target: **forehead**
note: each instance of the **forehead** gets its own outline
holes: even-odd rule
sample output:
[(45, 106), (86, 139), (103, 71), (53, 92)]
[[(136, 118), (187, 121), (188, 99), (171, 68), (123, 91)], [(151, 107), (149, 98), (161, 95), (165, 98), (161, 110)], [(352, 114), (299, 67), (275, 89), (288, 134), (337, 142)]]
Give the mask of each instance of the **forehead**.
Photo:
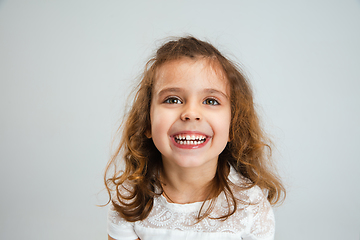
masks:
[(203, 88), (216, 88), (222, 91), (227, 94), (229, 93), (229, 87), (228, 81), (221, 66), (216, 60), (210, 59), (198, 59), (182, 58), (177, 60), (172, 60), (161, 65), (156, 72), (154, 86), (153, 91), (155, 92), (159, 91), (164, 88), (171, 87), (184, 87), (189, 86)]

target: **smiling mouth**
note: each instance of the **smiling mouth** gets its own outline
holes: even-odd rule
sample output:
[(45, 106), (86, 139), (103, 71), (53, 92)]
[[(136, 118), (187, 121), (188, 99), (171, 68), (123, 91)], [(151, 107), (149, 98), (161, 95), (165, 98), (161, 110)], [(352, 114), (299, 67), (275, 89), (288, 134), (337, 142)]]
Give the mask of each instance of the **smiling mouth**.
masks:
[(202, 135), (197, 135), (180, 134), (178, 135), (173, 136), (176, 143), (177, 143), (181, 145), (198, 145), (202, 144), (206, 141), (207, 137), (208, 136)]

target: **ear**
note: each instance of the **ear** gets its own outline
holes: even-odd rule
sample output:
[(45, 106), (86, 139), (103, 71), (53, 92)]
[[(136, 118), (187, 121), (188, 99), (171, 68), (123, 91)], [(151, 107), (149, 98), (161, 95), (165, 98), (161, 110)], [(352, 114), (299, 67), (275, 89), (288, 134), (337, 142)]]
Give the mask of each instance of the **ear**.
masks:
[(151, 130), (152, 129), (149, 129), (145, 131), (145, 136), (150, 139), (152, 137)]

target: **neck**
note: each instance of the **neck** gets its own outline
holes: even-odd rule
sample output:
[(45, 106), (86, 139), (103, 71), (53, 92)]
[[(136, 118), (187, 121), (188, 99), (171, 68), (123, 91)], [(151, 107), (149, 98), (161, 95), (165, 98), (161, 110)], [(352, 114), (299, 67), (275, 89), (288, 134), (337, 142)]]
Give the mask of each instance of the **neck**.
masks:
[(181, 204), (197, 202), (204, 201), (208, 196), (209, 192), (210, 184), (214, 177), (216, 173), (216, 167), (211, 169), (204, 169), (200, 172), (199, 169), (175, 169), (164, 167), (161, 178), (162, 186), (165, 194), (164, 195), (169, 202), (179, 203)]

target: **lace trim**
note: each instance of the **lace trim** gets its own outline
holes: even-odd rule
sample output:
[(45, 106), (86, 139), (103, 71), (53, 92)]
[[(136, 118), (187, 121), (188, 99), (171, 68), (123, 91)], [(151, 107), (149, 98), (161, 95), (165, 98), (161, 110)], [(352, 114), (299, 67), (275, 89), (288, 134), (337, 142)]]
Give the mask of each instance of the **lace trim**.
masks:
[[(148, 217), (141, 221), (135, 223), (146, 228), (189, 231), (204, 232), (219, 232), (239, 234), (250, 234), (260, 239), (270, 237), (274, 235), (274, 228), (275, 224), (273, 211), (269, 203), (260, 188), (256, 186), (247, 190), (237, 191), (235, 186), (231, 187), (235, 197), (251, 204), (246, 205), (239, 202), (237, 205), (237, 211), (225, 220), (214, 219), (225, 215), (228, 211), (229, 206), (225, 198), (224, 192), (217, 198), (215, 207), (210, 216), (197, 223), (198, 212), (202, 203), (182, 204), (176, 204), (167, 202), (165, 198), (161, 196), (155, 198), (153, 207)], [(115, 225), (130, 226), (134, 227), (134, 223), (130, 223), (121, 218), (111, 205), (109, 212), (109, 221)], [(235, 185), (240, 186), (244, 184), (244, 179), (237, 174), (230, 173), (232, 176), (231, 180)]]
[(140, 225), (144, 227), (150, 228), (175, 230), (207, 232), (221, 232), (236, 233), (244, 231), (249, 221), (248, 207), (242, 211), (238, 211), (234, 214), (224, 221), (213, 219), (224, 215), (228, 212), (227, 204), (222, 204), (217, 201), (214, 211), (206, 218), (199, 222), (197, 220), (199, 208), (195, 211), (187, 212), (189, 211), (173, 211), (173, 210), (162, 196), (155, 199), (155, 204), (149, 216), (144, 220), (138, 223)]

